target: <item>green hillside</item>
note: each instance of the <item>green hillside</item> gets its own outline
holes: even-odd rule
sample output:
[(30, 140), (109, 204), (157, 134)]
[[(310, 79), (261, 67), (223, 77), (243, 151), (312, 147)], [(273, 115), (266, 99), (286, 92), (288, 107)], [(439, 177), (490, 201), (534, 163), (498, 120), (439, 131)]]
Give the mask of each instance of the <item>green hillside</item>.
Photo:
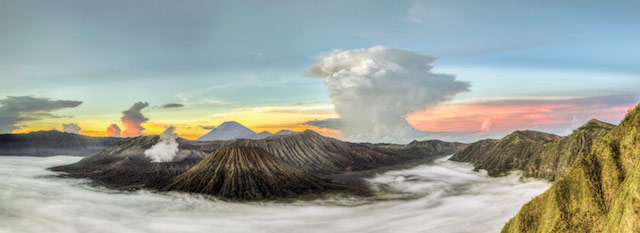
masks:
[(622, 123), (597, 142), (589, 153), (578, 159), (568, 171), (555, 182), (550, 189), (523, 206), (519, 213), (505, 225), (502, 232), (640, 232), (640, 175), (640, 104), (626, 116)]
[(535, 131), (517, 131), (499, 140), (483, 140), (472, 144), (452, 156), (451, 161), (470, 162), (474, 164), (476, 169), (486, 169), (491, 176), (501, 176), (513, 170), (522, 170), (524, 176), (554, 180), (561, 175), (572, 165), (575, 160), (589, 151), (594, 143), (616, 126), (593, 119), (570, 134), (564, 137)]

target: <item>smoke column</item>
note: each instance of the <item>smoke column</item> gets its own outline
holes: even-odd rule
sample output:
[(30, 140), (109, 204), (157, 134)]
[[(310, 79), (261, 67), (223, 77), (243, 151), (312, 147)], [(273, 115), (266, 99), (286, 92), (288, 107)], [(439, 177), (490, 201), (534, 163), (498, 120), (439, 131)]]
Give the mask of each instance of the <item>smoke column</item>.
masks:
[(151, 148), (146, 150), (144, 154), (154, 162), (169, 162), (173, 160), (179, 150), (177, 141), (176, 140), (178, 136), (174, 131), (176, 129), (172, 126), (170, 126), (161, 134), (158, 143), (152, 146)]

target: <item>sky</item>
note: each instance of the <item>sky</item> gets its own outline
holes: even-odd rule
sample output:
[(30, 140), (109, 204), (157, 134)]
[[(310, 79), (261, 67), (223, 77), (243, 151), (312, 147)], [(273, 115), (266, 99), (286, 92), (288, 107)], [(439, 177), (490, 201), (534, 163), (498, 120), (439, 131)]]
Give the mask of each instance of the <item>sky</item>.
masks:
[[(0, 130), (18, 133), (56, 128), (93, 136), (108, 136), (107, 128), (115, 123), (124, 133), (132, 118), (134, 124), (126, 136), (159, 133), (172, 125), (181, 137), (195, 139), (225, 121), (237, 121), (257, 132), (312, 129), (329, 136), (358, 141), (374, 141), (378, 139), (365, 136), (393, 134), (390, 141), (405, 141), (418, 137), (413, 134), (395, 135), (394, 127), (407, 127), (422, 132), (447, 132), (433, 135), (467, 135), (463, 138), (443, 137), (452, 140), (471, 140), (502, 136), (515, 130), (531, 129), (564, 135), (593, 117), (617, 124), (627, 111), (640, 101), (640, 42), (640, 2), (575, 0), (559, 1), (243, 1), (74, 1), (0, 0)], [(345, 95), (344, 80), (378, 81), (382, 77), (385, 81), (371, 86), (348, 86), (355, 94), (363, 92), (386, 105), (370, 111), (363, 95)], [(345, 68), (340, 58), (358, 59), (360, 66), (351, 66), (345, 72), (315, 72), (312, 68), (329, 64)], [(391, 118), (387, 128), (370, 131), (348, 128), (359, 116), (373, 124), (383, 125)], [(392, 94), (395, 81), (401, 85), (416, 87), (402, 98)], [(414, 103), (411, 93), (438, 94)], [(139, 101), (143, 107), (134, 118), (126, 114)], [(388, 71), (392, 76), (379, 76), (375, 73), (361, 73), (362, 69)], [(427, 77), (444, 77), (448, 82), (421, 82)], [(410, 66), (416, 61), (429, 70)], [(386, 52), (405, 55), (386, 56)], [(361, 105), (353, 105), (360, 97)]]

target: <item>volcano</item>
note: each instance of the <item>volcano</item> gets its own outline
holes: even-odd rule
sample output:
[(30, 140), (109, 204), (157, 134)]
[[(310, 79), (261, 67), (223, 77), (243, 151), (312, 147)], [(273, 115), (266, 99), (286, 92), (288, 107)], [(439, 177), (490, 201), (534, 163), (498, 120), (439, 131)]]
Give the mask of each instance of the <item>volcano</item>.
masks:
[(186, 172), (176, 177), (164, 190), (175, 190), (213, 195), (224, 199), (239, 200), (258, 200), (296, 197), (303, 194), (322, 192), (331, 190), (344, 189), (340, 185), (323, 180), (284, 162), (274, 155), (261, 148), (240, 146), (225, 146), (210, 154), (197, 164)]

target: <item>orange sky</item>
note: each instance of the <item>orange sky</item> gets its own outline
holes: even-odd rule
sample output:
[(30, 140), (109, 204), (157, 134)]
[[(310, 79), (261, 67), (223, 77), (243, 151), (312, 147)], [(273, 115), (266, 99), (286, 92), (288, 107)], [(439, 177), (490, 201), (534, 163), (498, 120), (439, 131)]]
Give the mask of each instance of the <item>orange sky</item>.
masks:
[[(571, 127), (577, 128), (580, 124), (594, 118), (616, 124), (633, 106), (596, 103), (587, 104), (563, 97), (546, 99), (507, 101), (496, 100), (482, 101), (453, 102), (410, 114), (406, 118), (411, 125), (420, 130), (442, 132), (482, 131), (494, 133), (509, 133), (515, 130), (529, 129), (544, 131), (550, 129), (565, 129), (570, 131)], [(196, 139), (210, 131), (203, 126), (216, 126), (226, 121), (236, 121), (246, 126), (256, 132), (267, 131), (273, 133), (285, 129), (296, 131), (313, 130), (326, 136), (341, 138), (340, 130), (321, 128), (302, 124), (307, 121), (340, 117), (332, 110), (333, 105), (321, 105), (319, 106), (298, 106), (243, 108), (224, 113), (217, 113), (201, 118), (194, 118), (184, 119), (173, 117), (165, 117), (154, 112), (144, 113), (150, 120), (143, 124), (145, 134), (159, 134), (168, 126), (176, 126), (176, 131), (181, 137), (189, 139)], [(12, 133), (23, 133), (32, 131), (56, 129), (60, 130), (62, 123), (76, 122), (82, 129), (81, 134), (92, 136), (107, 136), (106, 129), (111, 123), (115, 123), (125, 130), (116, 114), (107, 120), (56, 118), (25, 123), (30, 126), (15, 130)]]

